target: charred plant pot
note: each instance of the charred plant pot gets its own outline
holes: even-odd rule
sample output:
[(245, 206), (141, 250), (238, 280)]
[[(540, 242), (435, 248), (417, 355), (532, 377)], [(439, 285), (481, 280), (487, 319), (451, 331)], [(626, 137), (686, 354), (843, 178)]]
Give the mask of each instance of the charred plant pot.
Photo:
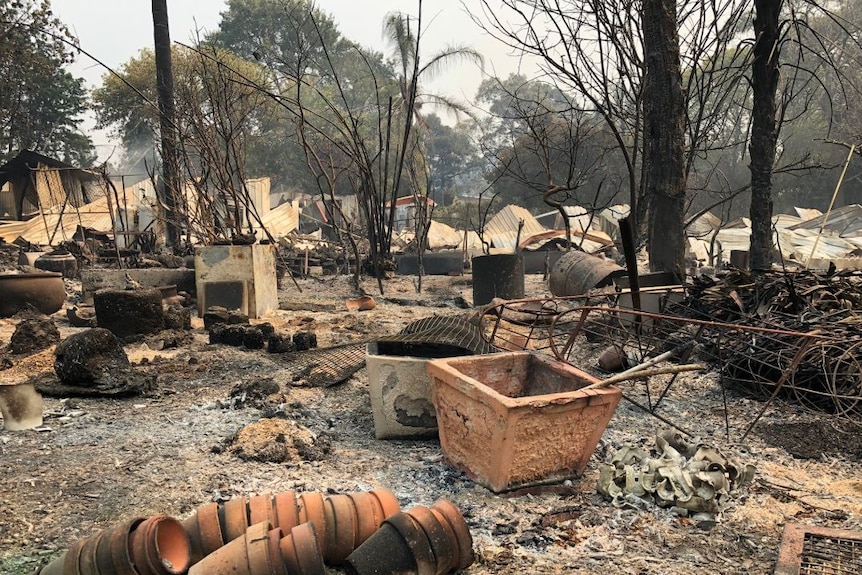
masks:
[(354, 575), (375, 575), (385, 573), (416, 573), (420, 575), (432, 575), (436, 573), (436, 565), (430, 542), (419, 524), (406, 513), (400, 513), (387, 519), (380, 528), (348, 557), (345, 565), (347, 573)]
[(129, 290), (124, 290), (105, 288), (97, 291), (94, 295), (94, 304), (98, 325), (109, 330), (121, 339), (133, 336), (154, 333), (164, 329), (164, 319), (161, 292), (156, 288), (144, 288)]
[(33, 307), (45, 315), (50, 315), (58, 311), (62, 306), (66, 298), (66, 292), (61, 273), (45, 272), (40, 273), (18, 274), (0, 274), (0, 317), (10, 317), (21, 311)]
[(35, 260), (33, 265), (36, 269), (44, 271), (61, 273), (65, 278), (75, 278), (78, 274), (78, 264), (76, 258), (69, 252), (63, 249), (59, 249), (42, 255)]
[(508, 300), (523, 298), (525, 294), (524, 271), (523, 260), (520, 254), (493, 254), (477, 256), (472, 259), (473, 306), (489, 304), (494, 298), (500, 298)]

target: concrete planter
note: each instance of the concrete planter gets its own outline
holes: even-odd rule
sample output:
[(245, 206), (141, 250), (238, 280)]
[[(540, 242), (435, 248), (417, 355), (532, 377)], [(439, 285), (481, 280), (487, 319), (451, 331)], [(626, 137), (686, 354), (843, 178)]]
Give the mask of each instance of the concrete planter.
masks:
[(621, 390), (613, 387), (583, 391), (579, 389), (597, 381), (593, 376), (552, 358), (526, 352), (514, 352), (436, 360), (428, 363), (433, 403), (436, 409), (440, 440), (443, 453), (452, 464), (463, 470), (475, 481), (496, 492), (575, 477), (583, 472), (621, 398)]
[(388, 355), (378, 355), (378, 344), (374, 342), (368, 344), (366, 362), (376, 438), (381, 439), (416, 437), (437, 437), (437, 426), (434, 406), (431, 400), (430, 382), (427, 369), (428, 358)]
[(195, 254), (195, 271), (198, 313), (201, 317), (210, 306), (221, 306), (231, 310), (238, 310), (252, 318), (260, 318), (272, 310), (278, 309), (278, 301), (275, 256), (275, 245), (219, 245), (198, 247)]

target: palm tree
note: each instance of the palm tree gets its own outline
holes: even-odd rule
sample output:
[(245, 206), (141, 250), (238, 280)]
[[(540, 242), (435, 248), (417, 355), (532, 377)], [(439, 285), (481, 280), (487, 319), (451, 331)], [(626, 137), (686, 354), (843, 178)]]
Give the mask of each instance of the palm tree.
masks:
[[(471, 116), (471, 112), (465, 104), (449, 97), (424, 91), (419, 84), (419, 80), (430, 80), (442, 73), (447, 66), (463, 62), (471, 62), (481, 67), (485, 64), (483, 57), (478, 51), (465, 45), (449, 46), (429, 58), (427, 62), (423, 62), (418, 50), (417, 34), (421, 38), (421, 1), (419, 7), (420, 13), (416, 19), (402, 12), (390, 12), (386, 17), (384, 25), (384, 36), (392, 47), (391, 56), (399, 74), (398, 79), (401, 96), (401, 106), (413, 100), (413, 115), (419, 126), (424, 124), (420, 111), (423, 105), (437, 106), (457, 115), (463, 114)], [(417, 32), (412, 29), (415, 20)]]
[[(418, 15), (415, 20), (415, 34), (411, 17), (401, 12), (389, 12), (384, 23), (384, 36), (392, 47), (391, 55), (396, 69), (400, 95), (400, 100), (396, 108), (403, 119), (405, 128), (402, 144), (402, 162), (396, 172), (396, 184), (393, 189), (392, 208), (389, 214), (391, 226), (394, 222), (394, 203), (402, 168), (407, 168), (415, 206), (414, 229), (420, 269), (417, 291), (421, 291), (422, 281), (422, 255), (430, 223), (427, 204), (429, 175), (425, 141), (427, 133), (427, 125), (421, 113), (422, 106), (429, 105), (442, 108), (457, 115), (471, 113), (465, 104), (445, 96), (423, 91), (419, 81), (435, 77), (449, 65), (463, 61), (469, 61), (482, 66), (484, 62), (481, 54), (468, 46), (450, 46), (431, 56), (427, 61), (423, 61), (420, 54), (420, 41), (422, 37), (422, 0), (418, 0)], [(411, 133), (411, 125), (415, 122), (416, 130)]]

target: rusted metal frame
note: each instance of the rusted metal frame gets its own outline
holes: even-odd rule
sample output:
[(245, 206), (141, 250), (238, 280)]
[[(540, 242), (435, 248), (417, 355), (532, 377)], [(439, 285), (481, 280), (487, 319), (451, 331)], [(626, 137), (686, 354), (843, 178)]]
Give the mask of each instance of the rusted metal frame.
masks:
[(589, 314), (591, 309), (582, 306), (580, 316), (573, 330), (571, 330), (566, 342), (560, 352), (554, 342), (555, 326), (560, 318), (567, 312), (563, 312), (554, 318), (551, 323), (551, 327), (549, 331), (550, 348), (557, 359), (568, 363), (567, 357)]
[[(498, 305), (493, 307), (498, 308), (498, 313), (495, 315), (497, 316), (494, 323), (490, 337), (489, 342), (493, 344), (502, 319), (503, 306)], [(490, 308), (485, 309), (481, 317), (483, 317), (493, 308), (489, 307)]]
[(812, 344), (813, 337), (808, 337), (803, 339), (788, 367), (783, 372), (771, 396), (764, 404), (754, 419), (743, 434), (741, 440), (744, 441), (748, 435), (755, 426), (765, 412), (775, 400), (792, 372), (796, 370), (801, 362), (805, 353)]

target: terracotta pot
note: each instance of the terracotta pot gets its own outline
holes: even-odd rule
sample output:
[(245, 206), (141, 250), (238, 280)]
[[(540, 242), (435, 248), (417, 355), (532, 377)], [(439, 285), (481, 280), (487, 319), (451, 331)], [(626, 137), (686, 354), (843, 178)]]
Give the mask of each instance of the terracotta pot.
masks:
[(249, 527), (247, 509), (247, 498), (243, 497), (237, 497), (224, 503), (222, 508), (224, 516), (224, 542), (229, 542), (243, 535)]
[(350, 496), (346, 495), (332, 495), (325, 500), (326, 530), (325, 545), (323, 549), (324, 563), (331, 565), (341, 564), (356, 547), (358, 527), (357, 511)]
[(325, 520), (324, 501), (324, 497), (319, 493), (310, 492), (304, 493), (297, 498), (299, 519), (301, 523), (310, 522), (314, 524), (315, 531), (319, 545), (322, 550), (326, 548), (325, 538), (330, 527)]
[(356, 519), (355, 537), (351, 551), (356, 548), (376, 531), (385, 519), (380, 511), (378, 501), (374, 496), (369, 493), (360, 492), (347, 495), (351, 500), (355, 509)]
[(258, 495), (248, 499), (248, 504), (249, 523), (253, 525), (260, 522), (267, 521), (271, 524), (277, 527), (275, 511), (273, 507), (273, 499), (271, 495)]
[(50, 315), (58, 311), (66, 300), (66, 293), (61, 274), (57, 273), (44, 272), (45, 273), (14, 274), (0, 274), (0, 317), (10, 317), (30, 306), (34, 307), (43, 314)]
[[(271, 525), (267, 522), (262, 522), (249, 527), (244, 535), (234, 539), (207, 556), (188, 570), (188, 575), (218, 575), (222, 574), (239, 575), (272, 575), (278, 573), (286, 573), (285, 566), (280, 554), (275, 552), (270, 542)], [(280, 530), (276, 530), (280, 535)]]
[(401, 512), (401, 507), (399, 502), (395, 496), (391, 491), (384, 489), (378, 489), (370, 492), (369, 494), (375, 498), (379, 506), (379, 510), (382, 514), (382, 518), (378, 522), (378, 526), (382, 524), (383, 520), (400, 512)]
[(325, 575), (326, 571), (322, 554), (313, 523), (304, 523), (292, 528), (290, 533), (278, 542), (278, 547), (288, 575)]
[(78, 572), (84, 575), (98, 575), (101, 571), (98, 565), (98, 559), (96, 553), (98, 547), (106, 532), (102, 531), (84, 540), (81, 546), (81, 551), (78, 560)]
[[(461, 549), (462, 543), (452, 525), (442, 512), (432, 507), (429, 510), (437, 520), (440, 527), (446, 534), (451, 545), (451, 563), (450, 570), (458, 569), (462, 560)], [(470, 541), (469, 547), (473, 547)], [(472, 551), (470, 557), (472, 562)], [(438, 557), (436, 553), (435, 551), (435, 557)]]
[(162, 515), (158, 515), (149, 518), (136, 527), (130, 537), (129, 546), (136, 571), (141, 575), (177, 575), (186, 571), (190, 564), (190, 547), (189, 538), (181, 523), (176, 519)]
[(351, 311), (365, 311), (375, 309), (376, 303), (373, 297), (367, 295), (345, 300), (346, 308)]
[(66, 552), (63, 565), (63, 573), (66, 575), (79, 575), (79, 569), (78, 567), (82, 550), (83, 552), (84, 541), (83, 539), (72, 544)]
[(396, 573), (426, 575), (435, 575), (436, 565), (431, 545), (419, 524), (406, 513), (400, 513), (387, 519), (379, 529), (346, 559), (346, 571), (353, 575), (375, 575), (383, 573)]
[(249, 574), (248, 551), (245, 536), (234, 539), (206, 556), (200, 561), (189, 568), (188, 575), (213, 575), (221, 573), (236, 575)]
[(459, 544), (454, 532), (445, 517), (436, 515), (426, 507), (415, 507), (406, 512), (419, 524), (429, 541), (434, 557), (436, 567), (434, 575), (441, 575), (454, 569), (459, 561)]
[[(129, 539), (130, 535), (145, 519), (140, 517), (131, 519), (115, 527), (109, 531), (103, 539), (100, 546), (106, 543), (110, 550), (110, 554), (113, 571), (106, 571), (114, 575), (139, 575), (133, 566), (130, 551)], [(99, 563), (103, 564), (100, 558)]]
[(197, 509), (195, 513), (181, 523), (189, 538), (190, 548), (190, 564), (195, 564), (207, 555), (220, 547), (224, 544), (219, 517), (219, 504), (211, 503)]
[[(270, 546), (270, 540), (269, 533), (272, 529), (272, 524), (267, 521), (254, 524), (248, 528), (245, 537), (247, 549), (249, 572), (254, 575), (272, 575), (286, 572), (280, 553), (274, 553)], [(276, 529), (279, 537), (282, 530)]]
[(473, 542), (469, 528), (460, 510), (451, 502), (445, 499), (440, 499), (431, 506), (431, 511), (441, 515), (448, 521), (449, 525), (455, 534), (459, 552), (459, 560), (453, 568), (457, 570), (465, 569), (474, 562), (474, 556), (472, 546)]
[(296, 495), (292, 490), (287, 492), (279, 493), (273, 496), (273, 505), (275, 509), (276, 521), (276, 525), (285, 533), (289, 533), (293, 527), (300, 524)]

